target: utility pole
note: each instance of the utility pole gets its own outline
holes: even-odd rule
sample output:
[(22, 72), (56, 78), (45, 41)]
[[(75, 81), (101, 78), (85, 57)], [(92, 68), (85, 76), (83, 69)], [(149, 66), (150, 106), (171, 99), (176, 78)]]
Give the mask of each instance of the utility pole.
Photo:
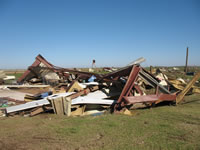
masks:
[(188, 71), (188, 50), (189, 48), (187, 46), (186, 55), (186, 59), (185, 70), (186, 75)]

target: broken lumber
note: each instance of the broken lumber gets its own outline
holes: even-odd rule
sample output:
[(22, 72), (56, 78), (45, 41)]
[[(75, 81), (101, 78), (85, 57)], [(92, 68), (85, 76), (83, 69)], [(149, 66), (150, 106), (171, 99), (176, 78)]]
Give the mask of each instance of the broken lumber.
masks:
[(39, 107), (35, 109), (30, 113), (30, 116), (34, 116), (39, 114), (43, 112), (44, 112), (44, 111), (43, 107)]
[(200, 77), (200, 72), (198, 72), (193, 78), (181, 92), (180, 95), (179, 93), (176, 99), (176, 104), (180, 103), (183, 99), (185, 95), (190, 89), (193, 85)]

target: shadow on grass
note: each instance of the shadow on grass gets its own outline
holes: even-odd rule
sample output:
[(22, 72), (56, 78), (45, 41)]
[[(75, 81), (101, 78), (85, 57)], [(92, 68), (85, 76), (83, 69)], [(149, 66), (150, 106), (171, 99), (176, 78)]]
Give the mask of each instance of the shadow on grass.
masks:
[(197, 100), (184, 101), (180, 104), (187, 104), (191, 103), (200, 102), (200, 99), (195, 99)]

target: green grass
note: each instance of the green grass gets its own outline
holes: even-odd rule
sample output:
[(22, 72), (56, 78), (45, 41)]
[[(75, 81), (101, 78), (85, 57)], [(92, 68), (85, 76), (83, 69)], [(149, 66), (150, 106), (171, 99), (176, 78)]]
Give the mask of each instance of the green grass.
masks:
[[(16, 82), (23, 74), (24, 73), (20, 73), (16, 72), (17, 73), (6, 73), (6, 75), (10, 76), (8, 75), (12, 76), (16, 76), (15, 77)], [(5, 83), (3, 84), (13, 84), (13, 80), (7, 80), (3, 82)]]
[(82, 149), (117, 149), (121, 150), (128, 149), (144, 149), (155, 150), (159, 149), (166, 150), (177, 149), (196, 150), (200, 149), (200, 95), (192, 95), (186, 97), (183, 104), (176, 106), (164, 106), (147, 109), (135, 110), (134, 116), (119, 115), (113, 114), (108, 114), (94, 117), (94, 116), (73, 117), (59, 116), (51, 114), (44, 114), (29, 118), (20, 117), (6, 118), (1, 118), (0, 121), (1, 126), (0, 131), (0, 145), (1, 149), (11, 149), (15, 146), (15, 149)]
[(10, 73), (12, 74), (7, 74), (5, 75), (15, 76), (16, 80), (17, 80), (24, 74), (22, 73)]

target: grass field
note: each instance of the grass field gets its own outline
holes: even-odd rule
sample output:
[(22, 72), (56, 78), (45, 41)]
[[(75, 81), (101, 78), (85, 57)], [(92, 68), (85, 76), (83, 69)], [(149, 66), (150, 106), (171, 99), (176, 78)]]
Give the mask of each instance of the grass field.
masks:
[(24, 74), (20, 72), (16, 72), (14, 73), (6, 73), (6, 75), (8, 75), (15, 76), (16, 80), (17, 80)]
[(24, 117), (0, 118), (0, 149), (11, 149), (9, 150), (18, 149), (23, 150), (31, 149), (44, 150), (48, 149), (52, 150), (59, 149), (73, 149), (77, 150), (100, 149), (116, 149), (120, 150), (129, 149), (144, 149), (157, 150), (186, 149), (190, 150), (194, 149), (196, 150), (200, 149), (200, 95), (193, 95), (185, 97), (183, 104), (176, 106), (162, 106), (149, 109), (133, 110), (133, 116), (111, 114), (107, 114), (99, 116), (68, 117), (62, 116), (58, 116), (51, 114), (44, 114), (33, 117)]

